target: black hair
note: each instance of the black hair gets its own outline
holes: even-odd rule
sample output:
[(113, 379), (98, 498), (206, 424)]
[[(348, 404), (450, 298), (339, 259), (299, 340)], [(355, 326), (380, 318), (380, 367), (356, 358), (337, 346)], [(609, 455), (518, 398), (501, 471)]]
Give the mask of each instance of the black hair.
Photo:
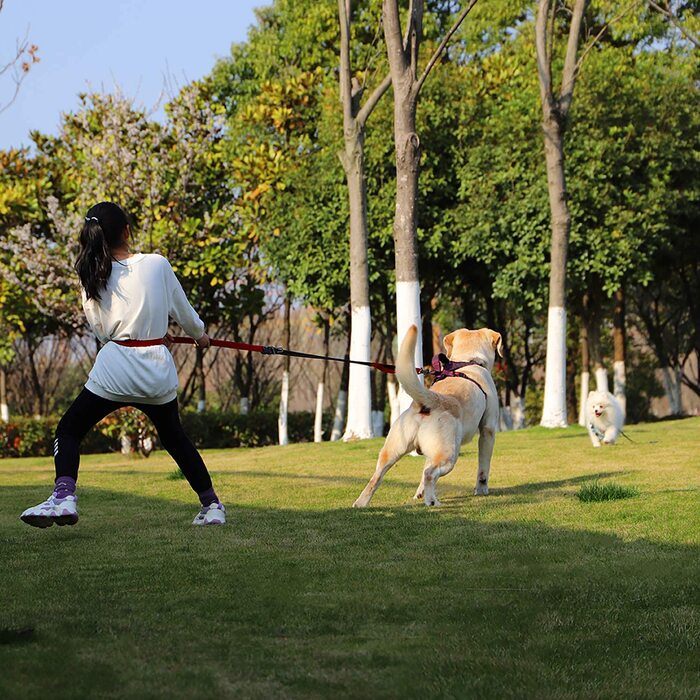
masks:
[(75, 263), (75, 267), (88, 300), (94, 298), (100, 300), (100, 292), (104, 290), (112, 270), (112, 249), (120, 246), (124, 238), (124, 231), (129, 222), (127, 215), (118, 205), (110, 202), (102, 202), (91, 207), (87, 213), (79, 237), (80, 249)]

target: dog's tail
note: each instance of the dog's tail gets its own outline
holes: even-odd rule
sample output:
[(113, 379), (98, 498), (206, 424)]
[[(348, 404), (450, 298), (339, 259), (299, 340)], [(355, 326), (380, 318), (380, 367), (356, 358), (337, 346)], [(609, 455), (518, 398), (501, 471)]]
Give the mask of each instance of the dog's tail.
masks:
[(415, 325), (410, 325), (401, 345), (396, 364), (396, 375), (403, 389), (418, 403), (428, 408), (432, 408), (438, 405), (439, 399), (436, 394), (425, 388), (418, 378), (416, 371), (414, 358), (417, 334), (417, 329)]

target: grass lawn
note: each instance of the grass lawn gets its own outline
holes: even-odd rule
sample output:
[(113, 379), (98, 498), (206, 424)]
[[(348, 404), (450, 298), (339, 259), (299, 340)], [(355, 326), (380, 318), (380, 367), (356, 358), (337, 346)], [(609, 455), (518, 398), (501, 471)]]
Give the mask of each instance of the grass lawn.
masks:
[[(18, 513), (48, 496), (54, 473), (50, 458), (0, 460), (0, 698), (582, 698), (700, 698), (700, 417), (676, 421), (630, 426), (618, 445), (594, 450), (584, 429), (548, 430), (537, 428), (497, 436), (488, 498), (471, 496), (476, 473), (476, 443), (466, 446), (454, 471), (438, 483), (442, 506), (432, 510), (412, 501), (423, 460), (407, 456), (390, 471), (368, 510), (350, 509), (373, 470), (381, 440), (204, 452), (218, 492), (227, 505), (229, 524), (221, 528), (191, 528), (198, 506), (185, 481), (169, 478), (175, 465), (160, 452), (147, 459), (129, 459), (117, 454), (83, 457), (79, 487), (81, 520), (77, 526), (39, 530), (22, 524)], [(583, 503), (576, 494), (588, 484), (629, 486), (633, 497)]]

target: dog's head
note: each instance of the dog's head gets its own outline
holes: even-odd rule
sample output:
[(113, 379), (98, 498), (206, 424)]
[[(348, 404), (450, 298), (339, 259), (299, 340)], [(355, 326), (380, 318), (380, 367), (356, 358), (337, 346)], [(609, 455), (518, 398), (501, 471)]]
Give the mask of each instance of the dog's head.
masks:
[(496, 353), (503, 358), (502, 338), (500, 334), (487, 328), (477, 330), (459, 329), (445, 336), (444, 341), (445, 350), (449, 359), (455, 361), (469, 361), (474, 360), (483, 364), (490, 370), (494, 367)]
[(590, 412), (598, 418), (604, 414), (610, 406), (609, 401), (605, 393), (594, 391), (589, 393), (588, 402)]

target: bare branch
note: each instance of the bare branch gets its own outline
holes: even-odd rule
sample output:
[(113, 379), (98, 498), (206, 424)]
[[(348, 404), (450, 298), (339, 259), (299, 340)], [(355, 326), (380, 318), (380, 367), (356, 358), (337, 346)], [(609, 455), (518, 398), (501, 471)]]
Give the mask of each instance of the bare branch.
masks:
[(652, 0), (649, 0), (649, 6), (664, 16), (690, 41), (698, 48), (700, 48), (700, 39), (689, 32), (687, 29), (674, 13), (670, 9), (667, 2), (665, 7), (660, 5)]
[(575, 69), (577, 74), (585, 58), (609, 27), (637, 6), (641, 4), (642, 0), (635, 0), (618, 14), (606, 23), (591, 41), (589, 41), (578, 60)]
[(362, 128), (379, 101), (384, 94), (392, 84), (391, 74), (387, 74), (383, 80), (372, 93), (358, 113), (356, 118), (359, 126)]
[(459, 28), (464, 20), (475, 5), (478, 0), (471, 0), (468, 6), (464, 8), (455, 21), (453, 25), (447, 33), (431, 57), (422, 74), (417, 84), (416, 92), (420, 91), (430, 72), (444, 51), (451, 38)]

